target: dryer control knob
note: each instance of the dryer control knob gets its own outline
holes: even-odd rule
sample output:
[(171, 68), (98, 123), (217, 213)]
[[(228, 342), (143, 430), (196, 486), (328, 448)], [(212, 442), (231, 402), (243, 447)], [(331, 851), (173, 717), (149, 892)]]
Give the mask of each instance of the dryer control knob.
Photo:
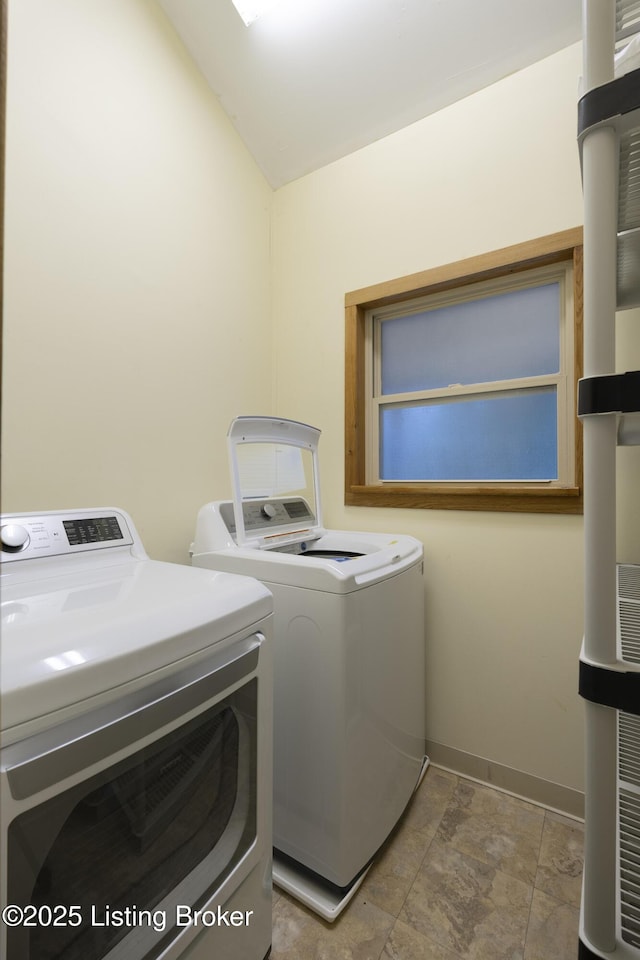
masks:
[(18, 552), (27, 546), (30, 538), (27, 529), (20, 525), (16, 524), (5, 524), (0, 529), (0, 542), (2, 550), (6, 552)]
[(276, 509), (271, 503), (267, 503), (262, 506), (262, 511), (263, 515), (269, 519), (273, 519), (276, 514)]

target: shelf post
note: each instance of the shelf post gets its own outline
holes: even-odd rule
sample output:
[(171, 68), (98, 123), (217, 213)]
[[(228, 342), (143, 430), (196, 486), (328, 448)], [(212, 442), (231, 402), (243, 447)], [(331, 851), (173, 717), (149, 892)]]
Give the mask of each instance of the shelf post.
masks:
[[(584, 238), (584, 377), (609, 375), (615, 371), (615, 348), (618, 142), (615, 129), (604, 126), (585, 133), (582, 150), (585, 215)], [(617, 656), (616, 509), (616, 475), (617, 417), (613, 413), (584, 418), (585, 635), (582, 656), (600, 665), (614, 664)], [(586, 753), (585, 788), (585, 860), (582, 907), (584, 930), (590, 944), (605, 954), (614, 951), (616, 942), (617, 763), (617, 711), (588, 701), (585, 705)], [(584, 46), (584, 93), (613, 79), (613, 51), (615, 47), (615, 0), (583, 0)]]

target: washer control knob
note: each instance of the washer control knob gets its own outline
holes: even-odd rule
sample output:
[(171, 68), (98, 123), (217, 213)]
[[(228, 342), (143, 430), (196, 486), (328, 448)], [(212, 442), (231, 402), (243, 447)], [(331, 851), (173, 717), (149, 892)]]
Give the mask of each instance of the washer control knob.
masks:
[(5, 552), (15, 553), (24, 549), (29, 544), (29, 534), (26, 528), (20, 525), (10, 523), (3, 525), (0, 529), (0, 541), (1, 549)]
[(265, 517), (269, 519), (273, 519), (276, 515), (276, 508), (270, 503), (265, 503), (262, 507), (262, 512)]

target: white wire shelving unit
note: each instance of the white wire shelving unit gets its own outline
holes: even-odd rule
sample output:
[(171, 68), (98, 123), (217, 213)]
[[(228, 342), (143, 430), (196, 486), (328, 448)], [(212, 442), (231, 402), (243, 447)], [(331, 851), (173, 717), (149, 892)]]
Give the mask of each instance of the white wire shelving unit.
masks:
[(585, 630), (580, 662), (580, 693), (585, 699), (586, 768), (585, 791), (585, 857), (578, 958), (640, 959), (640, 565), (616, 563), (616, 452), (619, 445), (640, 443), (640, 371), (615, 372), (615, 312), (640, 306), (640, 0), (583, 0), (584, 92), (578, 107), (578, 128), (584, 196), (584, 376), (579, 385), (578, 409), (584, 428)]

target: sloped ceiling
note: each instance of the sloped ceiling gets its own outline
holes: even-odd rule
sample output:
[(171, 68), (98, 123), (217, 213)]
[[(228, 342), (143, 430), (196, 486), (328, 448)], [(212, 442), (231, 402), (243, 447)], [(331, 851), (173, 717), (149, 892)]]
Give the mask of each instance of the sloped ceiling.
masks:
[(581, 39), (581, 0), (282, 0), (270, 13), (246, 27), (230, 0), (158, 0), (271, 185), (276, 188), (418, 120)]

